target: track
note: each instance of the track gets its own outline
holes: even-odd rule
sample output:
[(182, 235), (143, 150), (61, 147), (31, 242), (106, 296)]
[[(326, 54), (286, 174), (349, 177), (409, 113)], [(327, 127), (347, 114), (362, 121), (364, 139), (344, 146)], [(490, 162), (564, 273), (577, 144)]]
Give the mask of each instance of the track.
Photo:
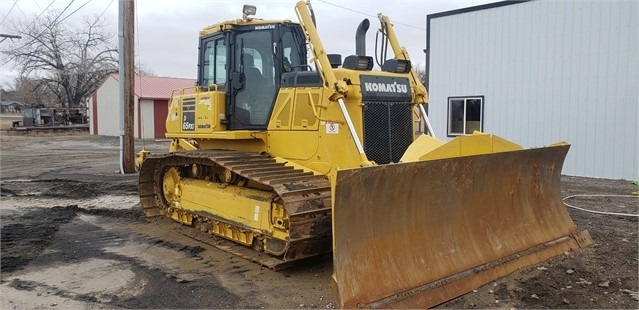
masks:
[[(278, 162), (269, 156), (255, 153), (224, 150), (209, 150), (205, 151), (183, 151), (165, 154), (150, 154), (140, 168), (139, 187), (140, 198), (143, 210), (148, 217), (165, 215), (176, 219), (175, 212), (179, 212), (180, 221), (216, 235), (242, 243), (241, 240), (234, 240), (227, 235), (221, 235), (208, 226), (198, 225), (203, 221), (219, 223), (244, 231), (250, 231), (257, 237), (267, 239), (265, 251), (276, 255), (267, 255), (263, 253), (248, 254), (244, 251), (233, 251), (236, 247), (225, 245), (220, 248), (273, 269), (280, 269), (294, 261), (331, 251), (331, 190), (329, 181), (323, 176), (319, 176)], [(260, 230), (255, 227), (244, 226), (237, 222), (211, 213), (182, 209), (175, 211), (165, 203), (162, 183), (165, 178), (164, 174), (171, 166), (187, 172), (180, 176), (180, 181), (187, 179), (196, 179), (223, 184), (232, 184), (249, 189), (256, 189), (276, 196), (273, 200), (284, 206), (287, 215), (288, 227), (286, 238), (276, 239), (268, 231)], [(207, 242), (192, 234), (186, 234), (190, 237), (213, 245), (219, 242)], [(194, 165), (201, 167), (193, 172), (188, 168)], [(213, 171), (225, 171), (226, 177), (217, 174)], [(210, 204), (220, 203), (211, 200)]]

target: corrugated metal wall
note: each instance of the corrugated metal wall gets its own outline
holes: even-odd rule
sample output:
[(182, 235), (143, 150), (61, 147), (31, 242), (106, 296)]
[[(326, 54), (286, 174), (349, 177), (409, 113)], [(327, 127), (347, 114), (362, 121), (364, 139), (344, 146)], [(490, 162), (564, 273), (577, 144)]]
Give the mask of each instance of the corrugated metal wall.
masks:
[(155, 131), (154, 127), (155, 127), (154, 105), (154, 100), (146, 99), (142, 99), (144, 100), (140, 100), (140, 104), (141, 116), (140, 121), (142, 125), (141, 130), (142, 131), (140, 136), (143, 138), (155, 138)]
[(553, 1), (538, 0), (430, 19), (429, 91), (430, 95), (429, 114), (438, 138), (446, 135), (447, 97), (484, 95), (484, 131), (502, 136), (526, 147), (542, 146), (561, 140), (572, 143), (563, 174), (618, 179), (639, 179), (639, 108), (639, 29), (638, 25), (639, 1), (571, 1), (567, 0)]
[[(103, 84), (96, 90), (97, 96), (97, 113), (98, 135), (109, 136), (119, 136), (121, 132), (120, 127), (119, 96), (119, 81), (114, 78), (109, 76)], [(134, 110), (134, 134), (135, 138), (139, 138), (138, 119), (138, 97), (134, 95), (134, 102), (136, 102)]]
[(109, 76), (97, 91), (97, 112), (98, 134), (105, 136), (119, 136), (121, 132), (120, 127), (120, 115), (118, 107), (119, 105), (119, 82), (110, 76)]

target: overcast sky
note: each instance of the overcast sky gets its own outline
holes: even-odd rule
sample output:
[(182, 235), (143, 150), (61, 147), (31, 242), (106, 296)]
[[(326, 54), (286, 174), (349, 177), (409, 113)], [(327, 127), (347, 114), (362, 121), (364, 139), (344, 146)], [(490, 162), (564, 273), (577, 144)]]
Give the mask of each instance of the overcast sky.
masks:
[[(252, 4), (257, 6), (256, 18), (269, 19), (286, 19), (298, 21), (294, 10), (296, 1), (292, 0), (267, 1), (257, 0), (136, 0), (137, 27), (136, 46), (136, 62), (140, 62), (157, 75), (162, 76), (196, 78), (198, 32), (206, 26), (225, 20), (240, 18), (243, 4)], [(414, 64), (424, 65), (425, 59), (423, 51), (426, 45), (426, 16), (433, 13), (483, 4), (496, 1), (476, 0), (389, 0), (383, 1), (367, 0), (312, 0), (320, 36), (325, 47), (329, 53), (339, 53), (345, 56), (355, 53), (354, 36), (357, 25), (366, 17), (372, 22), (367, 35), (367, 54), (373, 55), (375, 35), (379, 25), (376, 15), (380, 12), (388, 16), (394, 23), (396, 32), (401, 44), (406, 47)], [(81, 8), (64, 22), (79, 24), (83, 16), (98, 15), (104, 12), (104, 16), (110, 21), (110, 30), (117, 45), (118, 21), (118, 0), (0, 0), (0, 19), (4, 20), (0, 26), (0, 33), (10, 33), (7, 27), (13, 20), (32, 19), (46, 9), (50, 10), (54, 8), (60, 11), (71, 3), (65, 15)], [(17, 74), (4, 65), (1, 69), (2, 88), (7, 88), (7, 83)], [(12, 41), (7, 39), (0, 45), (19, 44), (18, 40)]]

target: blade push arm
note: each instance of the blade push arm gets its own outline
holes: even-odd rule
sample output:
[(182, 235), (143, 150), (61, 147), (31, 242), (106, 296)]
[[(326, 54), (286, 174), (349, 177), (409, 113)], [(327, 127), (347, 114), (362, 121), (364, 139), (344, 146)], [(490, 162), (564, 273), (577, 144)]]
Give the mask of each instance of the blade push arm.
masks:
[(310, 11), (312, 11), (310, 0), (300, 1), (296, 4), (296, 10), (300, 23), (304, 30), (317, 70), (322, 76), (325, 82), (324, 87), (333, 93), (329, 99), (337, 102), (355, 144), (361, 160), (360, 166), (372, 166), (373, 164), (367, 157), (351, 118), (345, 105), (344, 98), (347, 93), (347, 85), (345, 81), (337, 79), (331, 67), (329, 59), (320, 39), (312, 17)]
[(317, 71), (321, 74), (324, 79), (325, 83), (333, 93), (330, 100), (336, 100), (340, 98), (343, 98), (347, 91), (347, 85), (345, 81), (338, 81), (332, 69), (326, 52), (321, 41), (310, 12), (312, 10), (311, 5), (309, 0), (305, 1), (299, 1), (296, 5), (296, 12), (301, 25), (303, 28), (312, 54), (314, 58), (313, 60), (316, 66)]
[[(382, 31), (385, 33), (393, 50), (396, 59), (405, 60), (410, 60), (408, 54), (408, 53), (404, 47), (400, 45), (394, 30), (393, 26), (388, 17), (379, 12), (378, 16), (381, 26)], [(425, 87), (421, 82), (416, 72), (414, 67), (411, 67), (410, 75), (411, 75), (414, 84), (415, 90), (416, 103), (428, 103), (428, 96), (427, 91)]]

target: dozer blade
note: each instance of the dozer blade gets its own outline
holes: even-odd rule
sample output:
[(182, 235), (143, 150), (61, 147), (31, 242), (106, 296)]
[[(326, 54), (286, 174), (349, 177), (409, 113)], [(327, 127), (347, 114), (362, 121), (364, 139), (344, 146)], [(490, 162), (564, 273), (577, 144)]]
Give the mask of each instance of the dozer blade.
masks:
[(587, 231), (578, 232), (562, 203), (560, 189), (560, 173), (569, 145), (561, 145), (542, 148), (371, 167), (338, 171), (334, 185), (333, 233), (334, 239), (334, 272), (333, 279), (340, 305), (345, 308), (421, 308), (434, 306), (454, 298), (521, 268), (538, 263), (569, 250), (590, 245), (592, 241)]

